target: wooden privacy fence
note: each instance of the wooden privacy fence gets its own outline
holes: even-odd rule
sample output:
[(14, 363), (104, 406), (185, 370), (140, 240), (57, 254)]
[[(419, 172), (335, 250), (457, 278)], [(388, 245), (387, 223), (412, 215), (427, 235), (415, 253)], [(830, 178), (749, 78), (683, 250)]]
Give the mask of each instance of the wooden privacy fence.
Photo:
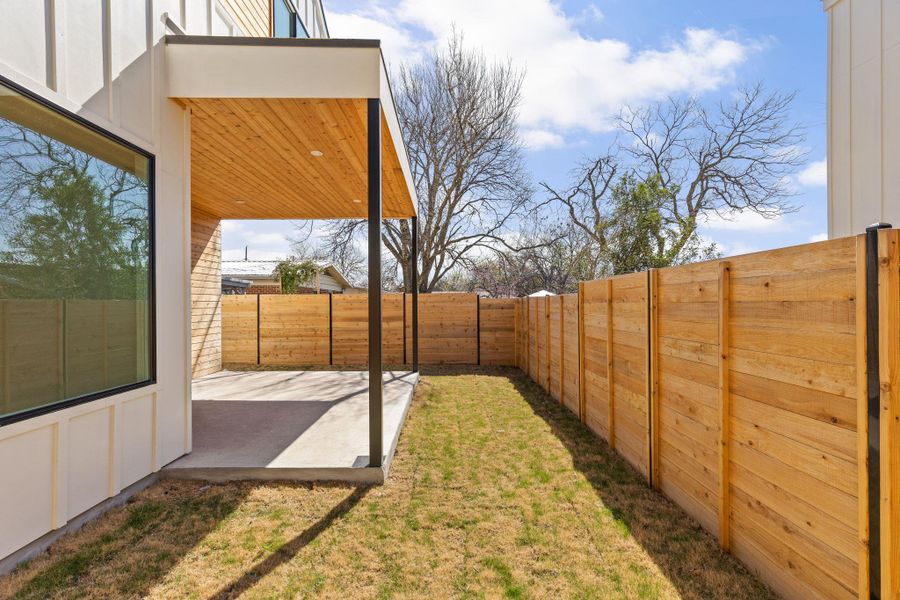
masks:
[[(222, 297), (222, 360), (227, 364), (294, 365), (332, 365), (337, 366), (366, 365), (368, 357), (368, 298), (364, 295), (234, 295)], [(457, 293), (419, 294), (419, 359), (421, 364), (456, 364), (515, 365), (515, 299), (480, 299), (475, 294)], [(383, 359), (386, 364), (409, 364), (412, 360), (412, 296), (407, 294), (384, 294), (382, 306), (383, 326)]]
[[(900, 343), (900, 231), (883, 229), (877, 236), (877, 292), (867, 306), (866, 235), (582, 283), (577, 294), (515, 301), (515, 363), (605, 440), (656, 487), (683, 508), (779, 593), (792, 598), (868, 598), (871, 590), (894, 599), (900, 586)], [(867, 326), (877, 332), (879, 371), (873, 369), (874, 404), (869, 407), (867, 376)]]
[(119, 387), (146, 378), (148, 366), (146, 347), (147, 335), (147, 301), (84, 299), (0, 299), (0, 411), (6, 414), (102, 390)]

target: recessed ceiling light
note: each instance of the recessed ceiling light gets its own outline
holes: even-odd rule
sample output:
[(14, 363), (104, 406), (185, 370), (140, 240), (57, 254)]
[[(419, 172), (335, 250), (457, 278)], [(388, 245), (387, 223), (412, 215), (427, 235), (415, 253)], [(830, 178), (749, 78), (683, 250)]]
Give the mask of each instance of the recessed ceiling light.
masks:
[(310, 153), (311, 155), (315, 157), (319, 157), (323, 156), (323, 152), (318, 150), (312, 150)]
[(246, 201), (241, 199), (239, 199), (234, 201), (238, 204), (245, 204)]
[(353, 201), (354, 203), (361, 204), (361, 200), (359, 199), (353, 199)]

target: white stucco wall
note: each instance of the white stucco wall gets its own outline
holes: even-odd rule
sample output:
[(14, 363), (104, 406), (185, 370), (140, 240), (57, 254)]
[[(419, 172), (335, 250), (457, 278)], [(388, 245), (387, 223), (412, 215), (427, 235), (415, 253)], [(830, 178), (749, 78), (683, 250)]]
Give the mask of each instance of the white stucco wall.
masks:
[(156, 156), (155, 199), (156, 203), (157, 383), (153, 386), (0, 427), (0, 558), (8, 555), (191, 450), (189, 389), (190, 317), (189, 279), (190, 257), (189, 115), (168, 97), (161, 14), (165, 12), (189, 33), (207, 34), (214, 25), (210, 0), (90, 0), (46, 2), (38, 0), (0, 0), (0, 74), (148, 151)]
[(895, 0), (826, 0), (822, 3), (828, 15), (828, 167), (829, 237), (837, 237), (860, 233), (869, 224), (879, 221), (900, 225), (900, 3)]

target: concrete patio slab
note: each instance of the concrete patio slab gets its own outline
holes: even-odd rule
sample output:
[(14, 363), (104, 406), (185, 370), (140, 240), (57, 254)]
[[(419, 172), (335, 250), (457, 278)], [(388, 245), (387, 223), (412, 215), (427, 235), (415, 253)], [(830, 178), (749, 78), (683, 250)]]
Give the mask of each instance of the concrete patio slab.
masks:
[(193, 452), (164, 467), (162, 477), (219, 481), (251, 479), (266, 480), (341, 481), (363, 483), (381, 483), (387, 476), (402, 426), (411, 403), (418, 374), (411, 372), (385, 372), (384, 377), (384, 447), (383, 468), (368, 467), (368, 373), (360, 371), (223, 371), (194, 380), (192, 387)]

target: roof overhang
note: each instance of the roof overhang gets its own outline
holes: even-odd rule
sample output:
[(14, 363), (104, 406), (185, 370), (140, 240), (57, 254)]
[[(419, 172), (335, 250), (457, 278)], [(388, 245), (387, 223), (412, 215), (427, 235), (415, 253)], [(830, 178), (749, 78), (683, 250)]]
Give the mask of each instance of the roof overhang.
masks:
[(362, 40), (246, 38), (178, 35), (165, 38), (169, 95), (191, 110), (191, 201), (197, 209), (223, 219), (312, 219), (363, 218), (367, 216), (367, 100), (380, 99), (382, 126), (382, 211), (384, 218), (408, 218), (416, 215), (415, 189), (379, 41)]

